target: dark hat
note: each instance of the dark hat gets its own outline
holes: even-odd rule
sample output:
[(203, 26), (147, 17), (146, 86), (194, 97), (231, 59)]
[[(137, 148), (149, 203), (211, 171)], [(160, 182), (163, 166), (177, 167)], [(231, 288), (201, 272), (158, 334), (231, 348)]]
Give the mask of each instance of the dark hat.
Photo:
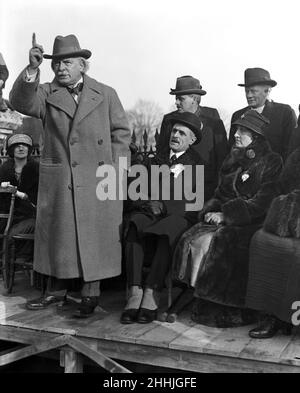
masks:
[(233, 124), (234, 125), (239, 125), (244, 127), (260, 135), (265, 136), (264, 134), (263, 127), (269, 124), (270, 122), (268, 119), (254, 110), (249, 110), (243, 114), (240, 119), (236, 120)]
[(266, 70), (261, 68), (249, 68), (245, 70), (244, 75), (244, 80), (245, 80), (244, 84), (238, 84), (238, 86), (246, 87), (250, 87), (256, 85), (268, 85), (272, 87), (276, 86), (277, 82), (276, 81), (271, 79), (270, 77), (270, 73)]
[(71, 57), (82, 57), (88, 59), (91, 55), (91, 51), (85, 49), (81, 49), (78, 40), (76, 36), (72, 34), (64, 37), (59, 35), (55, 39), (53, 47), (53, 51), (52, 55), (45, 54), (42, 56), (46, 59), (53, 59)]
[(171, 88), (171, 90), (169, 94), (174, 95), (185, 95), (192, 94), (205, 95), (206, 91), (202, 90), (202, 87), (199, 80), (190, 76), (184, 76), (177, 78), (175, 90)]
[(199, 117), (194, 114), (190, 112), (175, 112), (170, 116), (169, 120), (172, 125), (172, 126), (177, 123), (181, 124), (187, 127), (192, 130), (196, 137), (196, 141), (193, 143), (196, 144), (200, 142), (202, 137), (202, 133), (201, 131), (203, 126), (201, 121)]
[(29, 135), (21, 133), (16, 133), (9, 137), (7, 141), (7, 152), (10, 157), (13, 157), (13, 154), (15, 145), (19, 144), (23, 144), (27, 146), (28, 146), (29, 150), (28, 155), (30, 155), (33, 149), (33, 143), (32, 139)]

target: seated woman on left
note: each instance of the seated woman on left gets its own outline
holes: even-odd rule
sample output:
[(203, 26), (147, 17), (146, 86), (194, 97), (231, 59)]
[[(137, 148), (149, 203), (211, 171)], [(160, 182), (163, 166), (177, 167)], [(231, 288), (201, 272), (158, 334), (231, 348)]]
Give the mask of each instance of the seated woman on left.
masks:
[[(21, 233), (33, 233), (35, 225), (35, 209), (37, 201), (39, 174), (39, 164), (30, 157), (33, 147), (33, 142), (31, 137), (26, 134), (14, 134), (7, 140), (7, 151), (10, 158), (0, 166), (0, 183), (2, 187), (6, 187), (10, 185), (17, 187), (16, 197), (12, 228), (9, 235), (10, 239), (14, 234)], [(16, 257), (25, 261), (32, 259), (33, 246), (32, 242), (24, 242), (16, 245)], [(10, 198), (8, 194), (1, 194), (0, 207), (0, 212), (7, 212), (9, 208)], [(6, 224), (5, 219), (0, 222), (0, 231), (3, 232)]]

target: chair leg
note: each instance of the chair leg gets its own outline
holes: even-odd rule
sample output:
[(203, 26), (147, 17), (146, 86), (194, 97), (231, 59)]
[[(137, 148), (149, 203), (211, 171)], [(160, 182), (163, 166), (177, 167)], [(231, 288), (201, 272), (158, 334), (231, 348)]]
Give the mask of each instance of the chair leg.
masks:
[(2, 273), (4, 285), (5, 290), (6, 289), (8, 289), (9, 279), (9, 263), (8, 246), (8, 242), (6, 238), (3, 239), (2, 256)]
[(11, 251), (10, 266), (9, 272), (8, 289), (8, 293), (11, 293), (13, 288), (15, 272), (15, 242), (13, 238), (12, 241)]
[(170, 274), (167, 280), (168, 296), (168, 310), (171, 307), (172, 303), (172, 294), (173, 286), (172, 275)]

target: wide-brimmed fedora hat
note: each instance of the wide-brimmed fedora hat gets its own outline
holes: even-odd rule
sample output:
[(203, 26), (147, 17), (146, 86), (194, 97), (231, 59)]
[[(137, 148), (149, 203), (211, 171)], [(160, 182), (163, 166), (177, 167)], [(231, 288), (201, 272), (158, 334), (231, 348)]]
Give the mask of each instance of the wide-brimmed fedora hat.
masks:
[(244, 75), (244, 83), (238, 84), (238, 86), (246, 87), (250, 87), (256, 85), (268, 85), (272, 87), (276, 86), (277, 84), (276, 80), (271, 79), (270, 74), (267, 70), (260, 68), (249, 68), (245, 70)]
[(90, 50), (85, 49), (81, 49), (77, 37), (72, 34), (64, 37), (60, 35), (56, 36), (53, 46), (53, 50), (52, 55), (46, 54), (42, 56), (46, 59), (53, 59), (71, 57), (82, 57), (88, 59), (92, 54)]
[(196, 137), (196, 141), (193, 143), (196, 144), (200, 142), (202, 137), (202, 133), (201, 131), (203, 126), (201, 121), (199, 117), (192, 113), (188, 112), (173, 112), (169, 119), (172, 126), (177, 123), (181, 124), (187, 127), (192, 130)]
[(28, 155), (30, 155), (32, 151), (33, 147), (33, 141), (31, 137), (29, 135), (21, 133), (19, 133), (11, 135), (7, 141), (7, 151), (9, 156), (12, 157), (13, 157), (14, 149), (15, 145), (22, 144), (28, 146), (29, 150)]
[(248, 110), (250, 111), (245, 112), (239, 119), (234, 122), (233, 121), (233, 125), (238, 126), (242, 126), (252, 131), (253, 132), (263, 136), (265, 136), (264, 129), (264, 127), (268, 125), (270, 122), (266, 117), (258, 113), (257, 111), (253, 110)]
[(174, 95), (185, 95), (192, 94), (205, 95), (206, 91), (202, 89), (202, 87), (199, 80), (191, 76), (180, 76), (182, 77), (178, 77), (176, 81), (176, 85), (175, 89), (170, 88), (172, 89), (171, 90), (169, 94)]

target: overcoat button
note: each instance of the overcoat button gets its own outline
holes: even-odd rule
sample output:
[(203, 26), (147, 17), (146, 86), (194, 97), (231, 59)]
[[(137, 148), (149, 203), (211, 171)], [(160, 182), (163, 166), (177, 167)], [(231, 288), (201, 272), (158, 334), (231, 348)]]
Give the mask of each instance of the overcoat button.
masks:
[(99, 139), (98, 141), (98, 145), (102, 145), (103, 143), (103, 139)]
[(71, 184), (69, 184), (68, 187), (69, 190), (72, 190), (73, 188)]
[(97, 164), (100, 166), (104, 165), (104, 161), (101, 161)]
[(75, 161), (72, 162), (72, 167), (75, 167), (79, 164)]
[(70, 141), (70, 145), (73, 145), (79, 141), (75, 138), (72, 138)]

